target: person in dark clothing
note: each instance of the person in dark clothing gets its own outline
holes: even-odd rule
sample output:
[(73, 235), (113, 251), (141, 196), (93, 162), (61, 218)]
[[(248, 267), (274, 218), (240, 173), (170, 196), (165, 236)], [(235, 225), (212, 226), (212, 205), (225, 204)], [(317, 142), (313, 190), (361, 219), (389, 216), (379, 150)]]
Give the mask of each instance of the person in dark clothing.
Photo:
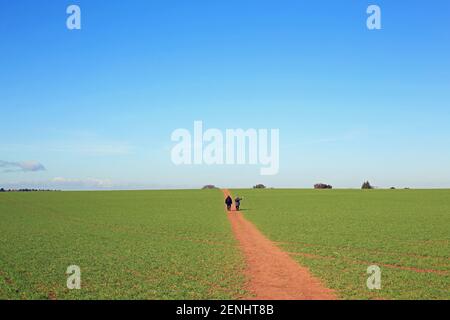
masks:
[(240, 203), (242, 199), (243, 198), (237, 197), (235, 199), (235, 206), (237, 211), (239, 211), (240, 205)]
[(227, 196), (226, 200), (225, 198), (225, 203), (227, 206), (227, 210), (230, 211), (231, 209), (232, 202), (232, 198), (229, 196)]

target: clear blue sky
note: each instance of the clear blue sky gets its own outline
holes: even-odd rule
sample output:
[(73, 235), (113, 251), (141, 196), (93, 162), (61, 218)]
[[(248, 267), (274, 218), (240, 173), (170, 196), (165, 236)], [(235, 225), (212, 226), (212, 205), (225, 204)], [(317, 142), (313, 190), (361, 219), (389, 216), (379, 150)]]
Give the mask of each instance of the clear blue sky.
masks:
[[(317, 182), (329, 183), (336, 187), (359, 187), (366, 178), (379, 187), (450, 187), (450, 4), (449, 0), (415, 1), (312, 0), (274, 1), (254, 0), (200, 1), (110, 1), (0, 0), (0, 186), (47, 186), (65, 189), (197, 187), (209, 183), (227, 187), (248, 186), (261, 182), (274, 187), (310, 187)], [(277, 176), (261, 177), (258, 166), (174, 166), (170, 160), (171, 132), (178, 128), (192, 129), (194, 120), (202, 120), (207, 128), (280, 128), (280, 172)], [(366, 27), (366, 9), (369, 4), (378, 4), (382, 11), (382, 31), (369, 31)], [(70, 31), (66, 28), (66, 7), (71, 4), (80, 5), (82, 13), (82, 30)]]

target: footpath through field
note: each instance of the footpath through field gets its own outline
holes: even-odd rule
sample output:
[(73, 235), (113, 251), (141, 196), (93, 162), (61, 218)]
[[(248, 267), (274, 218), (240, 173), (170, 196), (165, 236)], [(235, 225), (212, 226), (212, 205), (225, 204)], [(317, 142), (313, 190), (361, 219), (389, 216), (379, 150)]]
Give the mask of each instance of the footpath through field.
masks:
[[(333, 291), (323, 286), (320, 281), (312, 276), (307, 268), (301, 266), (262, 234), (252, 223), (246, 220), (240, 212), (236, 212), (233, 205), (232, 211), (228, 213), (228, 217), (231, 223), (234, 234), (238, 241), (246, 261), (246, 275), (249, 281), (246, 289), (254, 295), (253, 299), (270, 300), (326, 300), (337, 299)], [(225, 197), (232, 194), (226, 188), (223, 192)]]

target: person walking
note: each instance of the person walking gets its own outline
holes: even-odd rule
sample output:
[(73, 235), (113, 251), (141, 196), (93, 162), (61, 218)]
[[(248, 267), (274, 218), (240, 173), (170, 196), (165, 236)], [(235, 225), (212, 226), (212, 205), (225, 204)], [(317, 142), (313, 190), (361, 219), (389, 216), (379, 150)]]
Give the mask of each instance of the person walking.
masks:
[(227, 205), (227, 210), (230, 211), (231, 211), (232, 202), (232, 198), (228, 195), (225, 200), (225, 204)]
[(236, 211), (239, 211), (240, 209), (240, 203), (242, 199), (243, 198), (237, 197), (235, 199), (235, 203)]

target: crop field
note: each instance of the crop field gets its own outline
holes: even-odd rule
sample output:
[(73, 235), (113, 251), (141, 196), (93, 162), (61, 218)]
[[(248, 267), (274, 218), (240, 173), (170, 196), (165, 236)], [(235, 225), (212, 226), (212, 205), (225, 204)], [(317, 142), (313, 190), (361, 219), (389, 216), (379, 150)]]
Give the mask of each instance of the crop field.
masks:
[[(0, 193), (0, 299), (226, 299), (237, 298), (243, 294), (242, 259), (223, 208), (223, 194), (216, 190), (206, 191), (147, 191)], [(66, 286), (67, 277), (66, 270), (69, 265), (78, 265), (81, 270), (81, 290), (69, 290)]]
[[(327, 286), (335, 290), (341, 299), (450, 299), (450, 190), (240, 190), (232, 190), (233, 194), (244, 197), (243, 208), (246, 218), (252, 222), (269, 238), (303, 265), (308, 267), (314, 275), (323, 280)], [(369, 276), (366, 272), (369, 265), (378, 265), (381, 269), (381, 290), (367, 290), (366, 281)]]
[[(233, 299), (250, 296), (245, 290), (245, 261), (223, 208), (223, 193), (219, 190), (182, 190), (172, 191), (49, 192), (19, 193), (0, 193), (0, 299)], [(243, 196), (242, 212), (264, 235), (301, 264), (305, 266), (341, 299), (450, 299), (450, 190), (248, 190), (231, 190), (234, 196)], [(382, 290), (367, 290), (366, 281), (369, 276), (366, 271), (369, 265), (378, 265), (382, 271)], [(81, 270), (82, 290), (68, 290), (66, 268), (71, 265), (78, 265)]]

